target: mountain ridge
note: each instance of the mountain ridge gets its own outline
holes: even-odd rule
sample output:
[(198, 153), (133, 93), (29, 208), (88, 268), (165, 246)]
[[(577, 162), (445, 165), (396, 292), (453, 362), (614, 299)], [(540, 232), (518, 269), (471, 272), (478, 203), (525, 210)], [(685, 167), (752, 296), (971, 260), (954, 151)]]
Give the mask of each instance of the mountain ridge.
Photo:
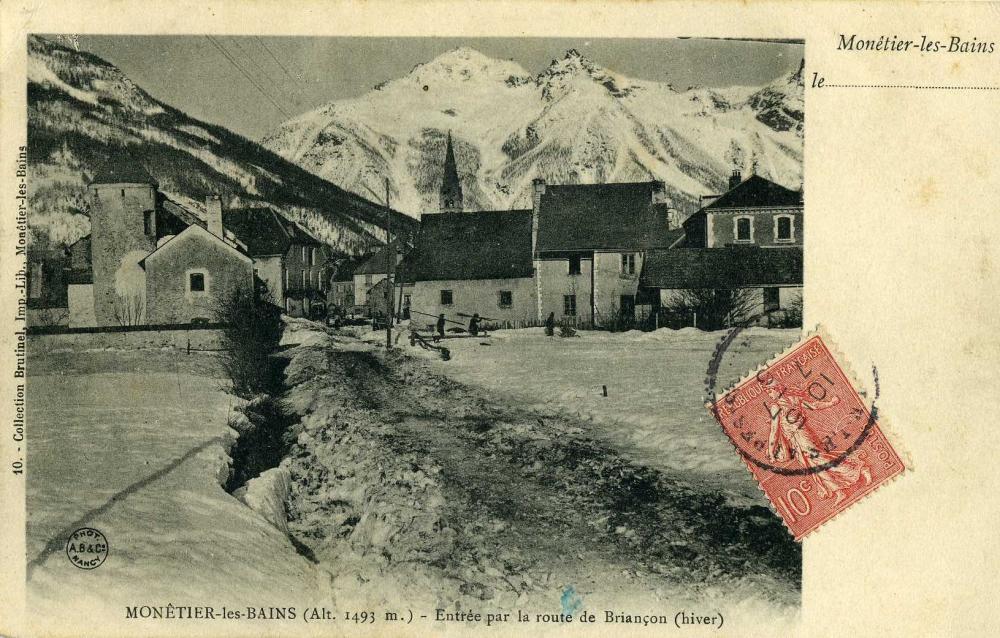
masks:
[[(89, 232), (86, 183), (110, 155), (123, 153), (139, 162), (161, 183), (161, 189), (191, 201), (202, 201), (206, 194), (220, 194), (228, 203), (270, 205), (336, 249), (349, 254), (363, 253), (384, 237), (385, 208), (304, 170), (267, 149), (223, 127), (196, 119), (150, 95), (112, 64), (92, 54), (34, 35), (28, 38), (28, 139), (30, 223), (34, 240), (66, 246)], [(397, 227), (412, 227), (412, 220), (397, 213), (393, 220)]]
[(721, 88), (690, 87), (681, 91), (666, 83), (634, 79), (601, 66), (572, 49), (533, 76), (514, 61), (496, 60), (468, 47), (458, 47), (416, 66), (406, 75), (383, 82), (362, 96), (330, 102), (281, 124), (260, 142), (298, 165), (353, 192), (366, 192), (388, 176), (396, 207), (413, 216), (436, 209), (447, 130), (452, 132), (468, 209), (523, 208), (530, 199), (530, 181), (537, 176), (554, 183), (663, 180), (676, 207), (691, 213), (701, 196), (723, 188), (733, 167), (755, 172), (796, 189), (801, 183), (803, 117), (801, 68), (760, 87), (737, 86)]

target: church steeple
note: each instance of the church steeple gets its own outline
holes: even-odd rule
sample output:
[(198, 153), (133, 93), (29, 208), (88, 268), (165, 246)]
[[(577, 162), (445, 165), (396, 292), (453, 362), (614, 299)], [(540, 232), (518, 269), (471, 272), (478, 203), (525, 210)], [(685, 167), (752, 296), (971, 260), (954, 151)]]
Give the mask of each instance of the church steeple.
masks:
[(461, 184), (459, 179), (450, 130), (447, 137), (447, 142), (443, 181), (440, 194), (440, 209), (442, 213), (455, 212), (463, 212), (463, 197)]

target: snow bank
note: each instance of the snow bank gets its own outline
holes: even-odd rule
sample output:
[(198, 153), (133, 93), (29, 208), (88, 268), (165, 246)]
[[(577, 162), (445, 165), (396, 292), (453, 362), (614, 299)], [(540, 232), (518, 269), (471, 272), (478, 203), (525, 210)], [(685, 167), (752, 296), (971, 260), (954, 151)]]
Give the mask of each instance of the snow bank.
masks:
[(269, 522), (283, 532), (288, 534), (287, 516), (285, 504), (288, 498), (291, 486), (291, 478), (287, 467), (280, 466), (263, 472), (260, 476), (247, 482), (245, 486), (236, 491), (233, 495), (249, 507), (260, 514)]

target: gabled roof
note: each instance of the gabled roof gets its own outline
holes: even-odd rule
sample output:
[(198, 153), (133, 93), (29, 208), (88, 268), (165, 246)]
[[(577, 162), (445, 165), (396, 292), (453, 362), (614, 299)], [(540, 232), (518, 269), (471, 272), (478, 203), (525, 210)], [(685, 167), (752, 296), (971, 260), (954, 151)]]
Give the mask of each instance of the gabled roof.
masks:
[(140, 266), (146, 268), (146, 262), (152, 258), (157, 257), (171, 250), (183, 242), (186, 238), (196, 234), (209, 238), (223, 246), (241, 259), (253, 262), (252, 259), (245, 253), (231, 243), (220, 238), (199, 225), (190, 225), (180, 233), (171, 237), (162, 243), (155, 249), (139, 261)]
[(400, 276), (403, 281), (466, 280), (522, 278), (534, 275), (531, 245), (532, 210), (515, 210), (509, 211), (469, 212), (437, 214), (425, 214), (421, 220), (421, 227), (413, 249), (401, 265)]
[(801, 247), (773, 248), (747, 247), (728, 247), (724, 248), (679, 248), (651, 251), (645, 257), (639, 285), (650, 288), (685, 289), (731, 288), (735, 287), (803, 285), (803, 252)]
[(274, 213), (293, 243), (297, 244), (316, 245), (321, 245), (321, 242), (296, 223), (290, 220), (279, 213), (275, 212)]
[(607, 249), (640, 250), (661, 247), (666, 248), (677, 239), (668, 230), (666, 204), (653, 204), (653, 191), (657, 186), (657, 182), (581, 185), (549, 185), (541, 197), (537, 246), (539, 252)]
[(752, 175), (722, 195), (710, 204), (704, 207), (704, 210), (710, 210), (738, 208), (802, 207), (802, 192), (791, 190), (758, 175)]
[(353, 272), (354, 275), (375, 274), (385, 274), (387, 271), (387, 251), (398, 252), (401, 243), (399, 239), (394, 239), (388, 246), (384, 245), (380, 246), (376, 251), (360, 260)]
[(91, 180), (90, 184), (148, 184), (155, 187), (160, 184), (151, 176), (142, 164), (122, 155), (118, 155), (108, 159)]
[(230, 231), (246, 245), (247, 251), (251, 256), (282, 255), (286, 253), (291, 244), (291, 239), (277, 213), (267, 207), (244, 208), (228, 209), (223, 211), (223, 227)]

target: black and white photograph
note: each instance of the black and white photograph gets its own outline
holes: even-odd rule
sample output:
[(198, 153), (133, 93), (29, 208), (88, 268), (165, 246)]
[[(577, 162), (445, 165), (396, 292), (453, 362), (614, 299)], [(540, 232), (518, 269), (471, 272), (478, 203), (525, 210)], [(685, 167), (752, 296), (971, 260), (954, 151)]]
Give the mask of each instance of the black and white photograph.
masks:
[[(417, 621), (427, 627), (462, 626), (478, 613), (496, 623), (560, 623), (591, 613), (608, 626), (721, 625), (730, 613), (791, 620), (800, 606), (802, 553), (705, 404), (713, 387), (724, 388), (799, 339), (803, 312), (804, 42), (800, 40), (183, 36), (33, 34), (27, 38), (28, 181), (26, 326), (33, 465), (27, 479), (27, 586), (30, 605), (59, 607), (69, 594), (134, 620), (236, 613), (235, 619), (297, 620), (311, 614), (339, 625)], [(738, 327), (741, 333), (720, 352), (719, 339)]]

